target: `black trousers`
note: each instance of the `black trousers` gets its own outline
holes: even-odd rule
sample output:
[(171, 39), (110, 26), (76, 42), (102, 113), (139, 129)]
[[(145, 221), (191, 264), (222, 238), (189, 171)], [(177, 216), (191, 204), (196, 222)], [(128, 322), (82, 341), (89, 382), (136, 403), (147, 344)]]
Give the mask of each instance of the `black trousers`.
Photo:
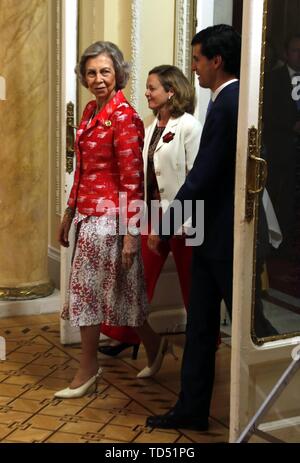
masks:
[(223, 298), (230, 315), (232, 311), (232, 287), (233, 261), (220, 261), (207, 259), (198, 254), (196, 247), (193, 252), (192, 269), (192, 283), (187, 318), (186, 337), (181, 370), (181, 391), (174, 410), (179, 414), (202, 419), (208, 419), (213, 386), (215, 370), (215, 359), (216, 345), (220, 327), (220, 305)]

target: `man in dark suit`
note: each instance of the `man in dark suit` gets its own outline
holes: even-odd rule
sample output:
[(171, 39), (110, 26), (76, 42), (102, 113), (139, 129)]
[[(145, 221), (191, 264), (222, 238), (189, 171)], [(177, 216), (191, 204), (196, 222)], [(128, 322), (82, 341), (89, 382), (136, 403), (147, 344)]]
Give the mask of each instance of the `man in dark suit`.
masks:
[(292, 247), (292, 241), (294, 236), (296, 215), (295, 208), (296, 170), (300, 149), (300, 102), (293, 98), (293, 87), (300, 83), (300, 35), (293, 35), (285, 42), (285, 64), (265, 75), (264, 91), (263, 132), (263, 139), (265, 150), (265, 156), (268, 163), (268, 174), (267, 187), (283, 236), (283, 241), (276, 254), (289, 258), (294, 256), (294, 251)]
[[(214, 379), (216, 343), (219, 332), (221, 299), (225, 300), (227, 308), (231, 313), (232, 301), (233, 248), (234, 196), (236, 146), (238, 109), (240, 54), (241, 42), (240, 35), (229, 25), (216, 25), (201, 31), (195, 35), (192, 41), (193, 51), (193, 68), (201, 86), (212, 90), (212, 97), (202, 134), (199, 150), (193, 167), (175, 198), (182, 203), (187, 200), (204, 200), (204, 244), (193, 247), (192, 285), (187, 316), (186, 338), (181, 371), (181, 391), (176, 405), (165, 415), (147, 417), (146, 424), (151, 427), (166, 428), (176, 428), (181, 427), (202, 430), (208, 429), (208, 419)], [(155, 253), (159, 251), (160, 239), (168, 239), (167, 236), (150, 235), (149, 246)]]

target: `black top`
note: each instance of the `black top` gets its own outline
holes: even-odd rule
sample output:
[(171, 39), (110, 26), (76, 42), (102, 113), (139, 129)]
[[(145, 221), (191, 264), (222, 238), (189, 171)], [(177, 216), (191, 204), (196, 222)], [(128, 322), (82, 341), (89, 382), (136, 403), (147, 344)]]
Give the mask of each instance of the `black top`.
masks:
[(147, 204), (149, 211), (151, 210), (150, 206), (151, 200), (161, 200), (154, 166), (154, 153), (158, 143), (165, 128), (166, 127), (160, 127), (156, 126), (153, 133), (149, 146), (148, 153), (147, 179)]

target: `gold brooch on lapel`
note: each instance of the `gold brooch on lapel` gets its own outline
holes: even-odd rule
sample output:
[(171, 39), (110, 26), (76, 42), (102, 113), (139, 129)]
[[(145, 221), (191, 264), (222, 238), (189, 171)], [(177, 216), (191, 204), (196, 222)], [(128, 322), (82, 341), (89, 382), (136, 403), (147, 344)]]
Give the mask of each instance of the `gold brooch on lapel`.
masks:
[(104, 123), (106, 127), (110, 127), (112, 124), (113, 123), (109, 120), (105, 121)]

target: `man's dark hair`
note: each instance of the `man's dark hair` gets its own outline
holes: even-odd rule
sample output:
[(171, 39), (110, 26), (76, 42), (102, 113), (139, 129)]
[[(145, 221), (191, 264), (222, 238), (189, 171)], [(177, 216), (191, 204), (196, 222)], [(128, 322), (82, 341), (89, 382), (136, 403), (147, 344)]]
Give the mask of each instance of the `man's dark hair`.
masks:
[(240, 71), (241, 41), (241, 37), (239, 33), (234, 30), (232, 26), (221, 24), (203, 29), (194, 36), (191, 43), (192, 46), (199, 44), (201, 44), (201, 53), (209, 59), (211, 59), (218, 55), (222, 57), (224, 65), (224, 71), (229, 74), (239, 77)]

